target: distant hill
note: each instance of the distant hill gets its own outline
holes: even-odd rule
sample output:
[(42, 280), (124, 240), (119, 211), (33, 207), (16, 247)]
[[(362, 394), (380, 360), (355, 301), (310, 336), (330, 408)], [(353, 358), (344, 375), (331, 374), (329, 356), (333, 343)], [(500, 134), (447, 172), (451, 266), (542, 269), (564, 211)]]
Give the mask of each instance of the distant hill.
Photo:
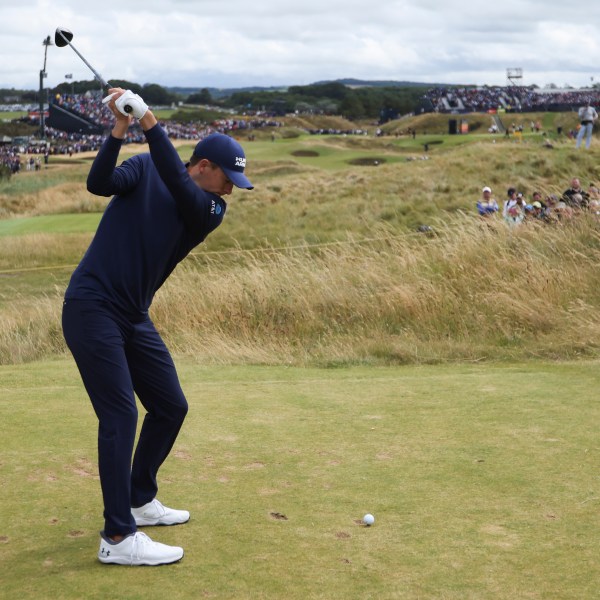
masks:
[[(384, 80), (378, 80), (372, 81), (349, 78), (319, 81), (309, 85), (320, 85), (328, 83), (340, 83), (349, 87), (355, 88), (364, 87), (396, 87), (400, 88), (415, 87), (422, 87), (426, 88), (439, 87), (449, 87), (449, 84), (404, 81)], [(286, 92), (289, 86), (274, 86), (268, 87), (252, 86), (236, 88), (216, 88), (207, 86), (206, 88), (214, 99), (218, 99), (228, 97), (237, 92)], [(197, 93), (205, 87), (167, 87), (167, 91), (185, 96)], [(452, 86), (467, 86), (470, 84), (452, 84)]]
[(268, 87), (252, 86), (236, 88), (217, 88), (208, 86), (196, 87), (177, 87), (167, 87), (166, 89), (170, 92), (186, 97), (199, 92), (203, 89), (207, 89), (212, 97), (212, 98), (217, 99), (228, 97), (237, 92), (260, 92), (264, 91), (279, 92), (286, 92), (288, 88), (285, 86), (278, 86)]
[[(468, 86), (471, 84), (449, 84), (420, 82), (402, 81), (388, 80), (377, 80), (373, 81), (348, 78), (335, 80), (335, 83), (341, 83), (349, 87), (426, 87), (424, 88), (459, 86), (457, 87)], [(317, 84), (330, 83), (333, 81), (322, 81), (316, 82)]]

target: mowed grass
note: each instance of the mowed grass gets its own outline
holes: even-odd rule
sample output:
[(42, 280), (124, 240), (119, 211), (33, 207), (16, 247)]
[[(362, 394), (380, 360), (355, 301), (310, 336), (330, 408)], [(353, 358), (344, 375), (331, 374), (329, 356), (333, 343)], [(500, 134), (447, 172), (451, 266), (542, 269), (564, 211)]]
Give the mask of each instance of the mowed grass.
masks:
[[(562, 363), (540, 362), (511, 365), (440, 365), (433, 367), (302, 369), (279, 367), (208, 367), (181, 358), (177, 364), (190, 405), (189, 415), (172, 453), (160, 472), (160, 499), (191, 511), (191, 521), (184, 526), (146, 530), (159, 541), (184, 546), (186, 556), (176, 565), (142, 569), (102, 566), (96, 559), (102, 509), (96, 465), (96, 421), (71, 358), (60, 359), (0, 368), (0, 416), (3, 426), (0, 551), (2, 596), (6, 598), (118, 598), (407, 599), (597, 599), (600, 561), (598, 470), (599, 371), (597, 362)], [(368, 529), (359, 523), (366, 511), (375, 514), (376, 524)]]
[(32, 217), (22, 217), (5, 220), (0, 220), (0, 237), (11, 235), (22, 235), (34, 233), (54, 233), (63, 234), (95, 232), (102, 215), (101, 213), (84, 213), (80, 214), (74, 213), (70, 214), (43, 215)]

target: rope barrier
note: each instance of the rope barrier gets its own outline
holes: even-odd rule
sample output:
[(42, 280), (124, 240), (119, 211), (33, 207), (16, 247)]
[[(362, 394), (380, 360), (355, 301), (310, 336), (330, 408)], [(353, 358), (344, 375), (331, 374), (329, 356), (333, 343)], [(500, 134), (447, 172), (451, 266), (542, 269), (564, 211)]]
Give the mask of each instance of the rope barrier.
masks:
[(78, 265), (72, 264), (74, 265), (59, 265), (47, 266), (31, 267), (27, 267), (11, 269), (0, 270), (0, 275), (6, 275), (18, 273), (33, 272), (37, 271), (50, 270), (60, 270), (70, 268), (74, 268)]
[[(382, 241), (391, 241), (400, 238), (414, 237), (424, 235), (421, 233), (406, 233), (402, 235), (366, 238), (358, 240), (340, 240), (340, 241), (273, 247), (246, 249), (241, 248), (199, 252), (190, 252), (188, 256), (195, 258), (206, 256), (215, 256), (231, 254), (249, 255), (256, 254), (278, 252), (286, 252), (298, 250), (306, 250), (329, 247), (357, 245)], [(65, 265), (59, 265), (5, 269), (0, 270), (0, 275), (8, 275), (22, 273), (51, 270), (73, 269), (78, 265), (74, 264), (67, 264)]]

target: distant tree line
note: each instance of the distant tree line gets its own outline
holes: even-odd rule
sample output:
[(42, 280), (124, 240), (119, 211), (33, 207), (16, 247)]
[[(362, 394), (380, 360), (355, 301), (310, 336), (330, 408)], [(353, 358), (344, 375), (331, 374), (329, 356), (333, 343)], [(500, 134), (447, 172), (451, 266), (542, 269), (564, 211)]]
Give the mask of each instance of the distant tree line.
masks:
[[(179, 99), (178, 96), (160, 85), (152, 83), (142, 85), (124, 80), (111, 79), (110, 84), (116, 87), (121, 87), (125, 89), (129, 89), (143, 97), (148, 104), (157, 105), (169, 105)], [(91, 81), (63, 82), (51, 90), (52, 94), (60, 93), (61, 94), (81, 94), (90, 91), (96, 91), (100, 90), (100, 85), (96, 80)]]
[(367, 86), (357, 87), (350, 87), (338, 82), (331, 82), (301, 86), (291, 86), (284, 92), (244, 91), (236, 92), (222, 101), (223, 105), (230, 108), (244, 108), (250, 110), (260, 110), (277, 114), (283, 114), (296, 112), (341, 115), (351, 120), (366, 119), (376, 119), (386, 121), (414, 111), (429, 87), (371, 87)]
[[(282, 115), (291, 113), (341, 115), (351, 120), (366, 119), (377, 119), (383, 122), (414, 111), (429, 88), (425, 86), (351, 86), (338, 82), (319, 83), (302, 86), (291, 86), (285, 90), (268, 89), (234, 90), (227, 96), (214, 97), (209, 88), (203, 88), (191, 94), (183, 95), (153, 83), (142, 85), (124, 80), (112, 79), (111, 84), (131, 90), (141, 95), (148, 104), (164, 106), (180, 102), (187, 104), (208, 106), (231, 109), (240, 112), (264, 112), (276, 115)], [(100, 90), (100, 84), (94, 80), (87, 81), (66, 81), (47, 91), (50, 98), (56, 94), (77, 94)], [(5, 97), (19, 97), (21, 102), (39, 103), (38, 91), (19, 91), (3, 89), (0, 94)]]

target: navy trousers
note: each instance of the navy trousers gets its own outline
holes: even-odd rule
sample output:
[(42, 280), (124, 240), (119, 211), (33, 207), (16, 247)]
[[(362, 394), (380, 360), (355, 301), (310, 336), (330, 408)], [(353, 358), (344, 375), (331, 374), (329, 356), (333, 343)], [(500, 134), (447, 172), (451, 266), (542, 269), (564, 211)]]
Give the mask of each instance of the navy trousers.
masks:
[[(108, 303), (99, 301), (66, 300), (63, 306), (62, 323), (65, 340), (73, 355), (99, 421), (98, 438), (98, 465), (104, 504), (105, 533), (109, 536), (126, 535), (137, 530), (130, 508), (141, 506), (155, 498), (158, 488), (156, 477), (159, 468), (168, 455), (176, 439), (188, 410), (188, 405), (180, 386), (174, 363), (165, 345), (148, 316), (132, 319), (125, 316)], [(142, 425), (136, 449), (133, 455), (138, 415), (135, 394), (147, 412)]]

